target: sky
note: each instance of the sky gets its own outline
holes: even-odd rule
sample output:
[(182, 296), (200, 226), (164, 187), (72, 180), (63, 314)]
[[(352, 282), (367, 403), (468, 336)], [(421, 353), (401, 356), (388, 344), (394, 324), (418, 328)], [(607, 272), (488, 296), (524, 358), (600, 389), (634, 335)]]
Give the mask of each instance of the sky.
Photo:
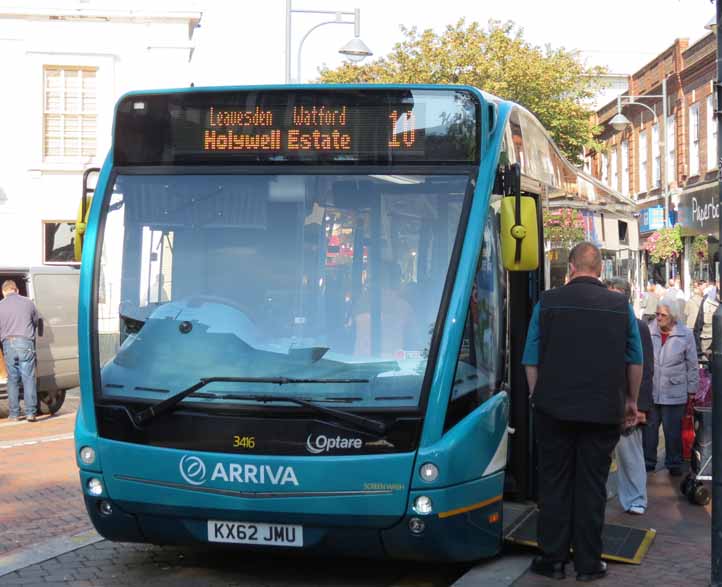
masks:
[[(524, 38), (532, 44), (579, 51), (580, 58), (590, 65), (606, 65), (611, 73), (631, 74), (679, 38), (689, 38), (691, 43), (709, 33), (703, 27), (714, 17), (714, 4), (708, 0), (606, 0), (602, 2), (585, 2), (566, 0), (444, 0), (440, 2), (405, 0), (293, 0), (292, 9), (299, 10), (360, 11), (360, 37), (377, 57), (386, 55), (402, 37), (399, 25), (439, 31), (461, 18), (486, 24), (490, 19), (502, 21), (511, 20), (523, 29)], [(195, 85), (284, 83), (285, 45), (285, 0), (266, 0), (259, 2), (244, 0), (210, 0), (185, 2), (176, 0), (170, 4), (175, 7), (188, 6), (203, 10), (202, 25), (193, 37), (197, 48), (191, 65)], [(337, 50), (353, 37), (353, 25), (322, 25), (308, 34), (301, 55), (301, 78), (305, 83), (317, 77), (319, 67), (325, 64), (333, 68), (343, 61)], [(302, 36), (318, 23), (334, 19), (335, 15), (295, 13), (292, 17), (292, 71), (295, 78), (299, 43)], [(348, 21), (354, 16), (343, 16)]]

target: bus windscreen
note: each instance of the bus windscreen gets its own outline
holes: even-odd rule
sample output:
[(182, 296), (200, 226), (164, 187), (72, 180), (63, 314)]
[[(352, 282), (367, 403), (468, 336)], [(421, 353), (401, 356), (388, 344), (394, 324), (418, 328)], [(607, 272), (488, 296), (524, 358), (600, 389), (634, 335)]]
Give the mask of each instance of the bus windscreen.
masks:
[(190, 165), (290, 164), (475, 164), (479, 157), (479, 99), (469, 91), (424, 89), (270, 90), (228, 90), (218, 91), (192, 90), (163, 94), (133, 94), (122, 99), (117, 108), (114, 139), (114, 163), (121, 166)]

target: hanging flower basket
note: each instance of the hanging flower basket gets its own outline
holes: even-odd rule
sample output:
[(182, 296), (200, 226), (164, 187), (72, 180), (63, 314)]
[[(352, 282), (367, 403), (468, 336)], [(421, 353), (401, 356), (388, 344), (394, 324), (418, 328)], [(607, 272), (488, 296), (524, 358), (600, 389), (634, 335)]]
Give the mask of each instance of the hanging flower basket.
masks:
[(674, 259), (680, 255), (683, 249), (680, 225), (670, 228), (664, 228), (653, 233), (648, 237), (644, 247), (649, 254), (650, 258), (653, 263), (658, 263)]
[(692, 245), (692, 250), (693, 258), (699, 261), (707, 261), (709, 257), (709, 252), (708, 237), (703, 235), (699, 235), (694, 238)]
[(557, 208), (559, 209), (545, 210), (543, 215), (544, 233), (545, 240), (550, 241), (553, 245), (560, 246), (568, 246), (585, 240), (584, 217), (580, 211), (570, 208)]

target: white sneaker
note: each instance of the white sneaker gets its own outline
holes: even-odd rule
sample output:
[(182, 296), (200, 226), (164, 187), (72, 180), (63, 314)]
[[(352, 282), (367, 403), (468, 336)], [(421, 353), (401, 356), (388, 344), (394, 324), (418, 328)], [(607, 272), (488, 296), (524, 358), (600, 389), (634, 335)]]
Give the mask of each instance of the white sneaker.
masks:
[(646, 512), (646, 508), (642, 506), (631, 506), (627, 511), (628, 513), (636, 515), (642, 515)]

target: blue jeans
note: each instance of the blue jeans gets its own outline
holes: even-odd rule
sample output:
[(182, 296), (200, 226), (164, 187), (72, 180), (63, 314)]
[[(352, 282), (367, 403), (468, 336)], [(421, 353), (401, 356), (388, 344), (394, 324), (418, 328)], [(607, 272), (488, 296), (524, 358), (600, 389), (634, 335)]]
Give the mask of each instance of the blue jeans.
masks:
[(657, 451), (660, 425), (662, 423), (665, 441), (665, 464), (667, 468), (681, 468), (683, 462), (682, 455), (682, 419), (685, 412), (686, 404), (672, 405), (654, 404), (647, 416), (647, 421), (644, 432), (644, 446), (645, 462), (648, 467), (656, 467), (657, 461)]
[(16, 419), (20, 414), (19, 397), (19, 385), (22, 380), (24, 395), (25, 415), (29, 417), (35, 415), (37, 410), (36, 356), (34, 341), (27, 339), (17, 338), (3, 340), (3, 352), (8, 374), (8, 382), (9, 416)]
[(633, 506), (647, 508), (647, 500), (645, 460), (643, 450), (642, 430), (638, 425), (630, 434), (621, 436), (616, 448), (616, 459), (618, 467), (618, 496), (621, 505), (626, 512)]

